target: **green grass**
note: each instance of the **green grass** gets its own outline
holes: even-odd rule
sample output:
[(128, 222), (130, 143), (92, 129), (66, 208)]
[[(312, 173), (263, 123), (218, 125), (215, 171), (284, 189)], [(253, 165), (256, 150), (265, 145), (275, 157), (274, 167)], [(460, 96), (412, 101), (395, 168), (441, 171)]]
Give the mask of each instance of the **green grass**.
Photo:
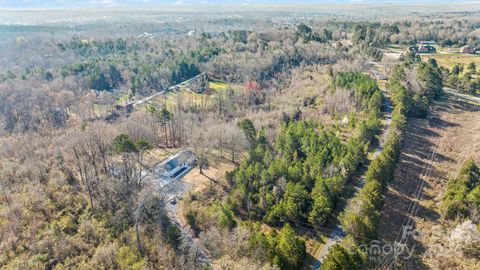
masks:
[(177, 103), (178, 95), (182, 94), (182, 101), (185, 106), (192, 105), (201, 105), (202, 103), (207, 106), (211, 106), (211, 96), (205, 94), (183, 91), (171, 91), (152, 100), (151, 101), (152, 104), (156, 104), (160, 106), (166, 104), (167, 108), (171, 108)]
[(123, 104), (125, 103), (130, 99), (131, 95), (127, 93), (120, 95), (117, 99), (117, 104)]
[(93, 103), (93, 109), (94, 113), (99, 115), (105, 113), (109, 107), (108, 105), (104, 105), (95, 103)]
[[(158, 105), (162, 106), (164, 103), (169, 109), (176, 104), (179, 95), (181, 94), (184, 105), (208, 106), (212, 106), (213, 104), (215, 93), (200, 93), (190, 92), (186, 91), (188, 87), (186, 84), (182, 84), (178, 90), (173, 91), (169, 91), (166, 95), (161, 95), (150, 102), (154, 105)], [(220, 92), (225, 90), (231, 88), (235, 90), (241, 89), (241, 86), (237, 85), (233, 85), (226, 82), (215, 80), (210, 80), (209, 85), (210, 89), (214, 92)]]
[(437, 47), (437, 52), (442, 53), (460, 53), (460, 48), (456, 47)]
[(421, 57), (423, 61), (427, 61), (430, 58), (434, 58), (440, 66), (446, 67), (446, 68), (450, 69), (458, 63), (463, 64), (465, 69), (469, 63), (473, 62), (478, 66), (480, 66), (480, 55), (475, 55), (455, 53), (436, 53), (438, 54), (428, 55), (422, 55)]
[(217, 91), (221, 91), (225, 90), (229, 88), (229, 84), (225, 83), (227, 82), (215, 81), (209, 81), (209, 86), (212, 90)]

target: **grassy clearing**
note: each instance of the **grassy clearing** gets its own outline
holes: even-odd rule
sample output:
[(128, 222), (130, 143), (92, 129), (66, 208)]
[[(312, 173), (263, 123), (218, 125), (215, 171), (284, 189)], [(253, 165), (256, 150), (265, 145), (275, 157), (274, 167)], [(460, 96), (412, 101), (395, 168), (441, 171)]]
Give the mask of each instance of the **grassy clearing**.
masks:
[[(464, 102), (452, 99), (439, 102), (435, 102), (431, 111), (432, 119), (440, 119), (448, 125), (443, 126), (437, 122), (425, 119), (410, 119), (408, 125), (402, 153), (396, 170), (394, 179), (390, 182), (385, 197), (385, 205), (380, 219), (379, 232), (380, 238), (386, 241), (394, 241), (401, 230), (401, 225), (408, 211), (409, 205), (415, 200), (415, 194), (411, 187), (423, 181), (425, 187), (417, 216), (414, 219), (415, 227), (421, 234), (415, 245), (415, 251), (427, 269), (478, 269), (478, 261), (456, 254), (454, 249), (448, 244), (448, 238), (452, 230), (459, 222), (446, 222), (442, 219), (438, 210), (442, 200), (445, 188), (445, 183), (457, 173), (459, 165), (471, 157), (476, 161), (480, 160), (480, 142), (478, 138), (478, 131), (480, 127), (480, 110)], [(427, 174), (423, 173), (427, 164), (431, 164), (431, 171)], [(430, 154), (435, 151), (437, 158), (430, 160)], [(420, 247), (425, 250), (416, 250)]]
[(172, 91), (165, 94), (159, 96), (152, 100), (151, 99), (151, 103), (155, 105), (166, 105), (167, 108), (171, 108), (176, 104), (178, 99), (181, 99), (184, 104), (188, 106), (210, 106), (212, 103), (212, 96), (205, 94), (191, 92), (181, 91)]
[(458, 47), (437, 47), (437, 52), (442, 54), (443, 53), (460, 53), (460, 48)]
[(447, 68), (450, 69), (458, 63), (462, 64), (466, 67), (469, 63), (474, 62), (477, 66), (480, 65), (480, 55), (461, 54), (457, 53), (437, 53), (439, 54), (429, 55), (422, 55), (421, 57), (423, 61), (427, 61), (428, 59), (433, 58), (436, 60), (439, 65)]
[[(430, 54), (422, 55), (422, 60), (424, 56), (425, 57), (435, 56), (442, 55), (454, 55), (459, 54), (460, 56), (460, 48), (456, 47), (444, 47), (436, 45), (432, 46), (435, 47), (438, 53), (434, 54)], [(404, 45), (399, 45), (395, 44), (393, 45), (389, 45), (387, 48), (386, 53), (404, 53), (407, 49), (410, 46)], [(419, 44), (416, 45), (419, 46)]]
[[(235, 164), (231, 163), (229, 160), (222, 158), (218, 155), (212, 154), (209, 161), (211, 164), (204, 170), (202, 175), (198, 167), (194, 167), (182, 180), (193, 185), (192, 193), (197, 193), (213, 185), (220, 186), (227, 186), (227, 181), (226, 183), (225, 176), (226, 172), (231, 171), (235, 168)], [(209, 180), (214, 178), (215, 182)]]
[(219, 81), (209, 81), (209, 85), (210, 89), (214, 90), (215, 91), (222, 91), (227, 89), (231, 86), (228, 83)]
[(126, 93), (121, 95), (117, 98), (117, 104), (124, 104), (128, 102), (130, 100), (131, 96), (130, 94)]
[(160, 106), (165, 106), (168, 108), (173, 108), (177, 104), (179, 99), (185, 106), (192, 107), (198, 107), (207, 108), (213, 105), (214, 100), (212, 95), (192, 92), (182, 91), (174, 91), (160, 96), (150, 101), (150, 103)]
[(184, 105), (191, 106), (197, 106), (206, 107), (211, 106), (214, 98), (214, 93), (218, 92), (223, 91), (230, 88), (236, 90), (242, 89), (240, 85), (233, 85), (226, 82), (213, 80), (209, 82), (209, 86), (211, 90), (204, 93), (199, 93), (191, 92), (187, 91), (188, 87), (185, 83), (181, 85), (178, 90), (169, 91), (168, 93), (159, 96), (151, 101), (151, 103), (159, 105), (165, 105), (169, 108), (175, 105), (180, 97)]
[(93, 112), (98, 115), (102, 115), (102, 114), (106, 113), (111, 106), (110, 105), (106, 105), (102, 104), (93, 103), (92, 108), (93, 106)]
[(385, 89), (386, 89), (387, 80), (378, 80), (377, 83), (380, 89), (384, 90)]

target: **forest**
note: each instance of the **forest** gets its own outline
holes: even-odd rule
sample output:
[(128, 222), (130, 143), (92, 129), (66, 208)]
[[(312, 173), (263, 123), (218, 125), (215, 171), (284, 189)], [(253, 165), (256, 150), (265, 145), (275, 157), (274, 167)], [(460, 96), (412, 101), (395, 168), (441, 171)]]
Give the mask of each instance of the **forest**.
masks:
[[(392, 47), (413, 45), (423, 40), (435, 40), (438, 46), (457, 48), (466, 45), (480, 48), (477, 13), (433, 12), (429, 15), (408, 13), (401, 18), (387, 21), (362, 19), (311, 19), (309, 13), (292, 15), (291, 21), (277, 22), (283, 11), (248, 14), (239, 11), (239, 17), (214, 13), (178, 13), (178, 19), (165, 19), (174, 15), (157, 14), (162, 20), (149, 19), (124, 21), (105, 18), (82, 23), (0, 24), (0, 93), (0, 269), (307, 269), (338, 222), (346, 235), (333, 245), (322, 260), (320, 269), (364, 269), (372, 267), (362, 246), (377, 238), (379, 219), (384, 203), (384, 194), (393, 178), (405, 137), (407, 123), (413, 119), (429, 119), (432, 105), (445, 99), (444, 86), (459, 89), (464, 93), (477, 94), (480, 76), (475, 62), (466, 66), (459, 63), (449, 69), (434, 58), (425, 59), (405, 52), (397, 58), (390, 57)], [(447, 185), (441, 213), (448, 220), (469, 219), (478, 223), (479, 193), (479, 167), (470, 159)], [(184, 174), (166, 184), (158, 169), (164, 162), (187, 150), (194, 156), (194, 161)], [(479, 251), (472, 247), (469, 254)]]

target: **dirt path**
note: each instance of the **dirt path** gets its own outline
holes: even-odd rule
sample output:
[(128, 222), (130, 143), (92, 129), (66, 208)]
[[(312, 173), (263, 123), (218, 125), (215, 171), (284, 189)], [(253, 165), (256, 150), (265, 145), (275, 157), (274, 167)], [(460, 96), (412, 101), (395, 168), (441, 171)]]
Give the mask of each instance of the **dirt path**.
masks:
[(467, 94), (459, 93), (459, 92), (449, 88), (444, 88), (444, 91), (449, 94), (456, 96), (459, 98), (464, 99), (475, 102), (480, 104), (480, 97)]
[[(409, 119), (403, 148), (393, 181), (389, 183), (388, 189), (385, 193), (385, 204), (382, 211), (378, 231), (381, 240), (392, 243), (401, 240), (404, 231), (411, 229), (404, 226), (410, 225), (420, 233), (418, 238), (406, 240), (407, 248), (413, 251), (414, 256), (399, 262), (398, 269), (475, 269), (468, 266), (472, 263), (466, 259), (455, 256), (448, 252), (442, 253), (433, 248), (444, 245), (448, 237), (445, 227), (451, 226), (442, 221), (439, 211), (439, 203), (442, 198), (446, 182), (457, 173), (459, 167), (466, 159), (473, 157), (476, 161), (480, 161), (480, 108), (463, 101), (457, 96), (451, 96), (446, 101), (435, 103), (428, 119)], [(373, 268), (378, 265), (380, 269), (391, 269), (395, 266), (393, 261), (388, 262), (384, 259), (374, 263)], [(412, 211), (412, 207), (416, 202), (419, 207)], [(443, 246), (441, 250), (446, 251)]]

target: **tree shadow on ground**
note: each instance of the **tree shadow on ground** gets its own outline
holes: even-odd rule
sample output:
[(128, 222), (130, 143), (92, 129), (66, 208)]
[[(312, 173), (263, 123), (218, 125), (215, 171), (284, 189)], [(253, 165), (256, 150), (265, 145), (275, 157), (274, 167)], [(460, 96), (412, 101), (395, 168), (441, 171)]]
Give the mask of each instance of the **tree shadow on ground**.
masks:
[(391, 242), (398, 240), (398, 236), (406, 222), (410, 219), (413, 212), (434, 220), (440, 217), (436, 212), (426, 208), (419, 203), (415, 207), (419, 210), (413, 211), (413, 206), (418, 201), (416, 198), (420, 193), (423, 200), (432, 199), (423, 191), (431, 187), (427, 180), (428, 176), (439, 175), (439, 172), (432, 166), (433, 162), (448, 161), (453, 161), (451, 158), (435, 153), (436, 143), (441, 137), (437, 131), (439, 128), (452, 127), (456, 125), (445, 121), (436, 114), (426, 119), (409, 119), (403, 147), (395, 173), (394, 180), (389, 183), (388, 189), (385, 195), (385, 204), (383, 208), (378, 231), (381, 239)]

